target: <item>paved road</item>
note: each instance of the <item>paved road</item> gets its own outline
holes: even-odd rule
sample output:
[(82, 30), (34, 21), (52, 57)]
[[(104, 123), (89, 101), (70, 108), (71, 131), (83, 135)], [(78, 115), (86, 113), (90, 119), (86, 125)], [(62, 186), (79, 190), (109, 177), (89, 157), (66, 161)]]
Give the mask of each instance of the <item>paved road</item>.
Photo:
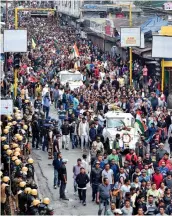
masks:
[[(37, 180), (41, 197), (46, 197), (48, 196), (51, 200), (51, 204), (55, 210), (54, 214), (59, 215), (97, 215), (98, 211), (98, 206), (94, 203), (90, 200), (92, 200), (91, 193), (91, 189), (90, 185), (88, 185), (87, 194), (87, 205), (83, 206), (79, 203), (78, 196), (74, 195), (73, 184), (73, 175), (72, 171), (73, 165), (77, 163), (76, 162), (77, 158), (81, 158), (82, 157), (82, 153), (80, 149), (71, 149), (71, 145), (69, 151), (63, 150), (62, 151), (63, 158), (64, 158), (69, 160), (67, 164), (67, 173), (68, 177), (67, 190), (66, 196), (71, 200), (67, 201), (60, 201), (59, 196), (59, 189), (54, 189), (53, 186), (53, 171), (52, 160), (48, 160), (48, 153), (40, 150), (34, 150), (32, 151), (32, 155), (35, 161), (35, 167)], [(51, 108), (50, 116), (57, 119), (57, 115), (55, 111), (53, 105)]]
[[(63, 158), (68, 159), (67, 168), (68, 179), (66, 196), (71, 200), (67, 201), (60, 201), (59, 196), (59, 189), (54, 189), (53, 186), (53, 171), (52, 160), (48, 160), (48, 153), (40, 150), (33, 150), (33, 157), (35, 160), (35, 166), (37, 179), (41, 196), (42, 197), (47, 197), (47, 196), (51, 199), (51, 203), (55, 211), (54, 214), (59, 215), (97, 215), (98, 211), (98, 206), (94, 203), (90, 200), (92, 200), (91, 195), (91, 187), (88, 187), (87, 192), (87, 206), (83, 206), (79, 203), (78, 196), (74, 195), (73, 186), (73, 175), (72, 171), (73, 165), (77, 163), (76, 162), (77, 158), (81, 158), (82, 157), (82, 153), (80, 149), (71, 149), (71, 145), (69, 151), (63, 150), (62, 151)], [(57, 119), (57, 115), (55, 110), (53, 106), (51, 108), (50, 116), (53, 118)], [(166, 143), (165, 147), (169, 152), (169, 147)]]

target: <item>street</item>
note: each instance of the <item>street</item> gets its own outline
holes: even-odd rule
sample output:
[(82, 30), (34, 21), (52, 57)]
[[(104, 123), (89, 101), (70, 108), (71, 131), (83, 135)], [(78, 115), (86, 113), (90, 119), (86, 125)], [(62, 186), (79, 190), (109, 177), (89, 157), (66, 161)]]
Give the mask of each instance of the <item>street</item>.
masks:
[[(89, 183), (88, 182), (87, 197), (87, 205), (85, 206), (79, 203), (78, 194), (74, 195), (73, 182), (73, 165), (75, 165), (78, 158), (82, 158), (82, 153), (80, 149), (71, 149), (70, 145), (69, 151), (63, 150), (62, 151), (63, 158), (68, 159), (67, 168), (68, 181), (67, 182), (67, 191), (66, 195), (69, 199), (69, 201), (61, 201), (59, 198), (59, 188), (55, 189), (53, 187), (53, 182), (54, 172), (52, 164), (52, 160), (48, 160), (48, 153), (41, 150), (33, 150), (32, 153), (33, 158), (35, 161), (35, 168), (37, 180), (38, 181), (40, 198), (43, 197), (49, 197), (51, 201), (51, 205), (54, 209), (54, 214), (57, 215), (96, 215), (98, 211), (98, 205), (92, 202), (91, 192), (91, 188)], [(54, 107), (52, 104), (51, 109), (50, 116), (57, 119), (57, 115), (55, 111)]]

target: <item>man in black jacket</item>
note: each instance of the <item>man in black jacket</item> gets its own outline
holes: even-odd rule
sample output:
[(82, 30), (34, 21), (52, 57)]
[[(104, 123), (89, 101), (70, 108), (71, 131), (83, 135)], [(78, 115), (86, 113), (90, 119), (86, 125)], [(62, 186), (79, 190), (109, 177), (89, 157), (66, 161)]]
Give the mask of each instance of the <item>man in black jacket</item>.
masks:
[(67, 181), (67, 172), (66, 165), (67, 161), (66, 159), (62, 159), (62, 165), (59, 170), (59, 178), (61, 182), (60, 187), (60, 191), (59, 189), (60, 193), (60, 198), (64, 200), (68, 200), (70, 199), (66, 198), (65, 192)]
[(80, 169), (80, 173), (77, 175), (76, 180), (76, 181), (78, 185), (78, 193), (80, 201), (81, 202), (82, 202), (85, 207), (86, 204), (86, 190), (87, 190), (86, 186), (89, 181), (90, 181), (88, 175), (86, 173), (84, 168), (82, 166)]
[(59, 181), (60, 177), (59, 172), (62, 165), (62, 155), (60, 151), (59, 153), (58, 151), (57, 156), (53, 161), (54, 171), (54, 189), (58, 188), (57, 187), (57, 183), (59, 187), (60, 185), (60, 179)]
[(64, 123), (61, 127), (62, 133), (62, 147), (63, 147), (67, 150), (69, 150), (70, 136), (70, 128), (67, 118), (66, 120), (65, 118)]
[(38, 116), (36, 115), (35, 114), (34, 119), (31, 125), (32, 129), (32, 148), (34, 148), (35, 146), (35, 141), (36, 139), (36, 148), (39, 149), (39, 145), (38, 147), (39, 143), (39, 132), (40, 132), (38, 120)]
[(97, 198), (97, 193), (99, 184), (101, 184), (102, 180), (102, 169), (100, 167), (100, 162), (98, 161), (96, 161), (96, 165), (94, 169), (93, 167), (90, 174), (90, 183), (92, 186), (92, 201), (95, 201), (96, 196)]

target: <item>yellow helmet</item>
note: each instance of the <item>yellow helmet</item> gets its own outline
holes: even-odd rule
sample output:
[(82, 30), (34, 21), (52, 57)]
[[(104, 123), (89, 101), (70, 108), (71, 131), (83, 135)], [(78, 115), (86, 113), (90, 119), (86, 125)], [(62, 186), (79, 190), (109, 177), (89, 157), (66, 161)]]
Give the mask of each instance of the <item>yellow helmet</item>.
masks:
[(36, 189), (32, 189), (31, 191), (31, 195), (36, 196), (38, 195), (38, 193)]
[(16, 161), (15, 159), (15, 164), (18, 165), (22, 164), (21, 163), (21, 160), (17, 159)]
[(50, 203), (50, 199), (48, 198), (44, 198), (43, 201), (43, 203), (48, 205)]
[(17, 138), (21, 135), (19, 134), (15, 134), (15, 138), (16, 136)]
[(8, 176), (4, 176), (2, 179), (2, 181), (7, 183), (10, 179)]
[(12, 161), (14, 161), (18, 159), (17, 156), (12, 156)]
[(15, 121), (13, 121), (12, 124), (15, 125), (18, 123)]
[(9, 156), (13, 153), (12, 150), (8, 149), (6, 152), (8, 156), (9, 154)]
[(12, 125), (12, 123), (10, 121), (7, 125), (11, 127)]
[(18, 148), (19, 145), (16, 143), (12, 143), (12, 148)]
[(16, 152), (20, 152), (21, 150), (19, 147), (15, 148), (14, 152), (15, 151)]
[(0, 177), (4, 174), (2, 173), (4, 172), (0, 171)]
[(9, 149), (9, 145), (4, 145), (3, 148), (5, 150)]
[(28, 126), (27, 125), (23, 125), (23, 129), (26, 130), (28, 129)]
[(34, 201), (33, 199), (32, 205), (35, 206), (39, 205), (40, 204), (40, 200), (36, 199)]
[(23, 139), (23, 135), (22, 137), (21, 135), (16, 138), (20, 141), (24, 140)]
[(24, 186), (25, 188), (26, 182), (25, 181), (21, 181), (19, 184), (19, 187), (23, 188)]
[(22, 167), (22, 172), (27, 172), (28, 170), (28, 168), (26, 167)]
[(14, 152), (14, 154), (13, 155), (17, 157), (20, 156), (20, 152)]
[(26, 187), (24, 190), (24, 193), (29, 194), (31, 193), (31, 188), (30, 187)]
[(28, 161), (29, 164), (33, 164), (34, 162), (35, 161), (31, 158), (29, 158)]
[(9, 127), (8, 125), (4, 128), (10, 130), (10, 126)]
[(4, 129), (3, 132), (4, 134), (8, 134), (9, 132), (9, 130), (8, 129)]
[(8, 121), (11, 121), (12, 119), (12, 118), (9, 114), (7, 117)]
[(4, 136), (2, 136), (1, 139), (1, 141), (6, 141), (7, 138)]

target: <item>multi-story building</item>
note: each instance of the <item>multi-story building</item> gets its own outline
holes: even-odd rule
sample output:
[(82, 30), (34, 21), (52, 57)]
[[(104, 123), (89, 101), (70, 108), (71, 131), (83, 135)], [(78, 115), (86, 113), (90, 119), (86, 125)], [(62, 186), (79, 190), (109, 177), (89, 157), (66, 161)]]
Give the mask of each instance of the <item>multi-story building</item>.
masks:
[(91, 17), (98, 17), (96, 18), (103, 16), (103, 13), (105, 17), (106, 16), (107, 10), (107, 4), (112, 4), (112, 1), (108, 1), (104, 0), (101, 1), (95, 0), (90, 1), (86, 0), (61, 0), (55, 2), (58, 12), (65, 14), (74, 18), (81, 19), (83, 19)]

